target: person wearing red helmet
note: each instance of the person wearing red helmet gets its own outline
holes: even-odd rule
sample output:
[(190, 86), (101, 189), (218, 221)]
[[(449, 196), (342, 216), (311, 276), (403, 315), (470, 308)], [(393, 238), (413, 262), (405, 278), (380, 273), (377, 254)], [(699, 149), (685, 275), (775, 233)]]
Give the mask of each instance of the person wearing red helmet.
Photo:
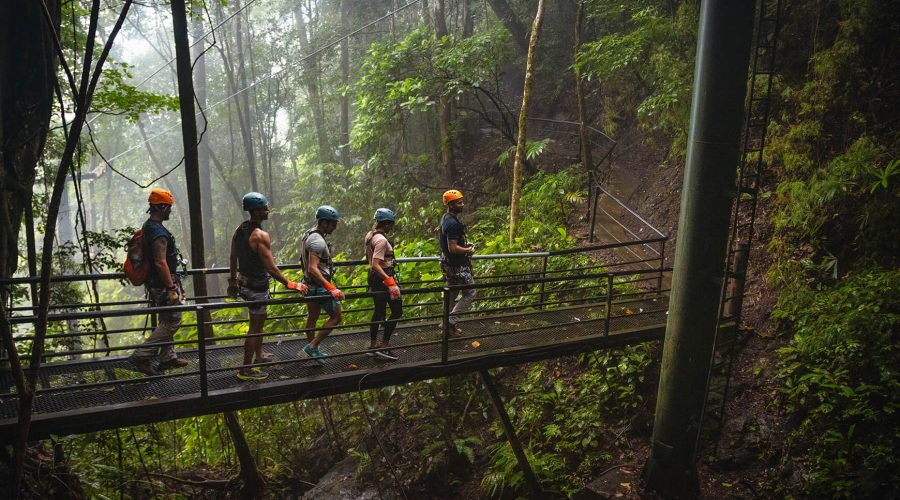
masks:
[[(262, 229), (262, 222), (268, 219), (269, 205), (267, 198), (259, 192), (249, 192), (242, 199), (242, 209), (251, 216), (236, 229), (232, 239), (230, 258), (230, 275), (228, 281), (228, 295), (232, 298), (240, 297), (248, 301), (260, 301), (269, 299), (270, 276), (287, 288), (296, 291), (302, 295), (306, 294), (306, 285), (299, 284), (286, 278), (276, 264), (272, 253), (269, 233)], [(259, 368), (249, 365), (273, 361), (273, 356), (264, 354), (262, 338), (257, 335), (262, 333), (267, 316), (266, 305), (249, 306), (249, 322), (248, 335), (245, 341), (243, 364), (236, 375), (239, 380), (262, 380), (267, 378), (268, 374)]]
[[(448, 190), (441, 196), (447, 209), (441, 220), (440, 230), (441, 268), (448, 286), (459, 285), (474, 285), (474, 278), (471, 263), (471, 257), (475, 252), (474, 245), (466, 241), (466, 227), (457, 216), (463, 212), (465, 205), (462, 192), (456, 190)], [(460, 315), (466, 312), (470, 307), (476, 296), (476, 291), (470, 288), (461, 290), (461, 298), (455, 304), (449, 316), (449, 324), (451, 335), (461, 335), (462, 331), (458, 324)]]
[[(152, 307), (179, 305), (184, 303), (184, 291), (179, 277), (176, 272), (180, 257), (173, 235), (164, 227), (163, 222), (169, 220), (174, 202), (172, 193), (162, 189), (153, 189), (148, 197), (149, 207), (147, 211), (150, 215), (142, 227), (143, 235), (144, 255), (151, 256), (152, 262), (145, 284), (146, 293)], [(137, 370), (147, 375), (158, 375), (161, 371), (172, 368), (181, 368), (187, 365), (188, 361), (177, 357), (173, 345), (159, 345), (173, 342), (174, 335), (182, 324), (182, 311), (157, 313), (157, 325), (143, 345), (134, 351), (129, 359)]]

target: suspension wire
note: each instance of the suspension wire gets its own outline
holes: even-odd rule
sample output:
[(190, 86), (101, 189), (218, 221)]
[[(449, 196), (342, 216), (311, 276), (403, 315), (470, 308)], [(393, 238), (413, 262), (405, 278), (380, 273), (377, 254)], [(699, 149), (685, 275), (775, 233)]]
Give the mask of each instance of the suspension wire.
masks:
[[(212, 27), (212, 29), (203, 35), (197, 38), (194, 42), (190, 44), (188, 48), (192, 48), (208, 37), (209, 35), (213, 35), (214, 41), (216, 30), (256, 2), (258, 0), (249, 0), (246, 4), (225, 18), (218, 24)], [(136, 85), (135, 88), (139, 88), (156, 75), (168, 67), (175, 61), (175, 57), (173, 57), (164, 64)], [(204, 1), (204, 10), (208, 12), (208, 7)], [(211, 16), (208, 16), (209, 23), (212, 25), (212, 20)]]
[[(238, 90), (214, 103), (207, 106), (207, 110), (213, 108), (226, 102), (266, 81), (282, 74), (291, 68), (309, 59), (318, 55), (322, 52), (334, 47), (344, 40), (352, 37), (398, 12), (406, 9), (420, 2), (420, 0), (411, 0), (409, 3), (378, 18), (345, 35), (341, 36), (326, 44), (320, 48), (288, 64), (283, 68), (277, 71), (261, 77), (246, 87)], [(104, 161), (111, 162), (140, 147), (145, 143), (153, 140), (179, 127), (181, 123), (177, 123), (122, 152)]]

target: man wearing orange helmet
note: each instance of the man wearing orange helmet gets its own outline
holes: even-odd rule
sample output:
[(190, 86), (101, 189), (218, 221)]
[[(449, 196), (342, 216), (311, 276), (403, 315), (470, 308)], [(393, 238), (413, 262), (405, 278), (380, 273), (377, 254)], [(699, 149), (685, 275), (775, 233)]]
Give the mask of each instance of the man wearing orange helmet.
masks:
[[(474, 279), (471, 263), (471, 256), (475, 253), (474, 246), (466, 241), (466, 226), (458, 220), (458, 215), (463, 211), (465, 206), (462, 193), (457, 190), (449, 190), (444, 193), (442, 198), (447, 210), (441, 220), (440, 232), (441, 262), (441, 268), (448, 286), (459, 285), (474, 285)], [(465, 289), (460, 291), (462, 296), (450, 312), (449, 321), (451, 335), (462, 335), (462, 330), (458, 327), (459, 315), (469, 310), (477, 292), (473, 289)]]
[[(143, 254), (151, 259), (151, 265), (145, 283), (146, 292), (152, 307), (179, 305), (184, 302), (184, 292), (179, 277), (176, 272), (180, 257), (173, 235), (164, 227), (163, 222), (169, 220), (174, 202), (172, 194), (168, 191), (161, 189), (153, 189), (148, 198), (149, 207), (147, 211), (150, 215), (142, 227), (143, 235)], [(129, 359), (137, 370), (147, 375), (158, 375), (160, 371), (171, 368), (180, 368), (187, 365), (189, 361), (178, 358), (172, 345), (158, 345), (172, 342), (182, 322), (182, 311), (157, 313), (157, 325), (143, 345), (134, 351)]]

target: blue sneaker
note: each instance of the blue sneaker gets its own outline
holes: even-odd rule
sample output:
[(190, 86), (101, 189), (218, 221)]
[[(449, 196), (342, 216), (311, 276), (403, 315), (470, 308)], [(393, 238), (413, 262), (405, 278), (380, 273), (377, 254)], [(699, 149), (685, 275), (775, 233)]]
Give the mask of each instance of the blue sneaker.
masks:
[(314, 359), (321, 365), (325, 365), (325, 359), (326, 355), (319, 351), (318, 349), (307, 344), (303, 349), (304, 353), (308, 356)]

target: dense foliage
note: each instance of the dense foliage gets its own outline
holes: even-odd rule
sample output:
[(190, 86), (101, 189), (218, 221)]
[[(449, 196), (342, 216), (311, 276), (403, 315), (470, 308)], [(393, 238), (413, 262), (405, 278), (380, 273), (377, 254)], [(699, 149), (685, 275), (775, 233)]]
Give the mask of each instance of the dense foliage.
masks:
[[(772, 162), (782, 168), (774, 220), (776, 236), (769, 245), (775, 259), (768, 276), (781, 291), (773, 316), (784, 331), (793, 334), (789, 343), (781, 352), (779, 402), (797, 424), (782, 459), (799, 461), (803, 466), (802, 483), (782, 488), (815, 497), (883, 497), (897, 494), (898, 398), (900, 356), (897, 333), (900, 320), (900, 275), (897, 271), (900, 237), (897, 204), (900, 182), (897, 169), (900, 146), (891, 114), (899, 103), (896, 94), (886, 90), (900, 73), (884, 44), (888, 39), (895, 49), (898, 35), (898, 13), (886, 1), (840, 2), (822, 15), (826, 22), (810, 35), (823, 38), (813, 47), (807, 73), (787, 65), (782, 79), (781, 104), (769, 153)], [(796, 4), (788, 29), (809, 30), (805, 16), (818, 8), (811, 2)], [(789, 50), (787, 58), (806, 55)]]

